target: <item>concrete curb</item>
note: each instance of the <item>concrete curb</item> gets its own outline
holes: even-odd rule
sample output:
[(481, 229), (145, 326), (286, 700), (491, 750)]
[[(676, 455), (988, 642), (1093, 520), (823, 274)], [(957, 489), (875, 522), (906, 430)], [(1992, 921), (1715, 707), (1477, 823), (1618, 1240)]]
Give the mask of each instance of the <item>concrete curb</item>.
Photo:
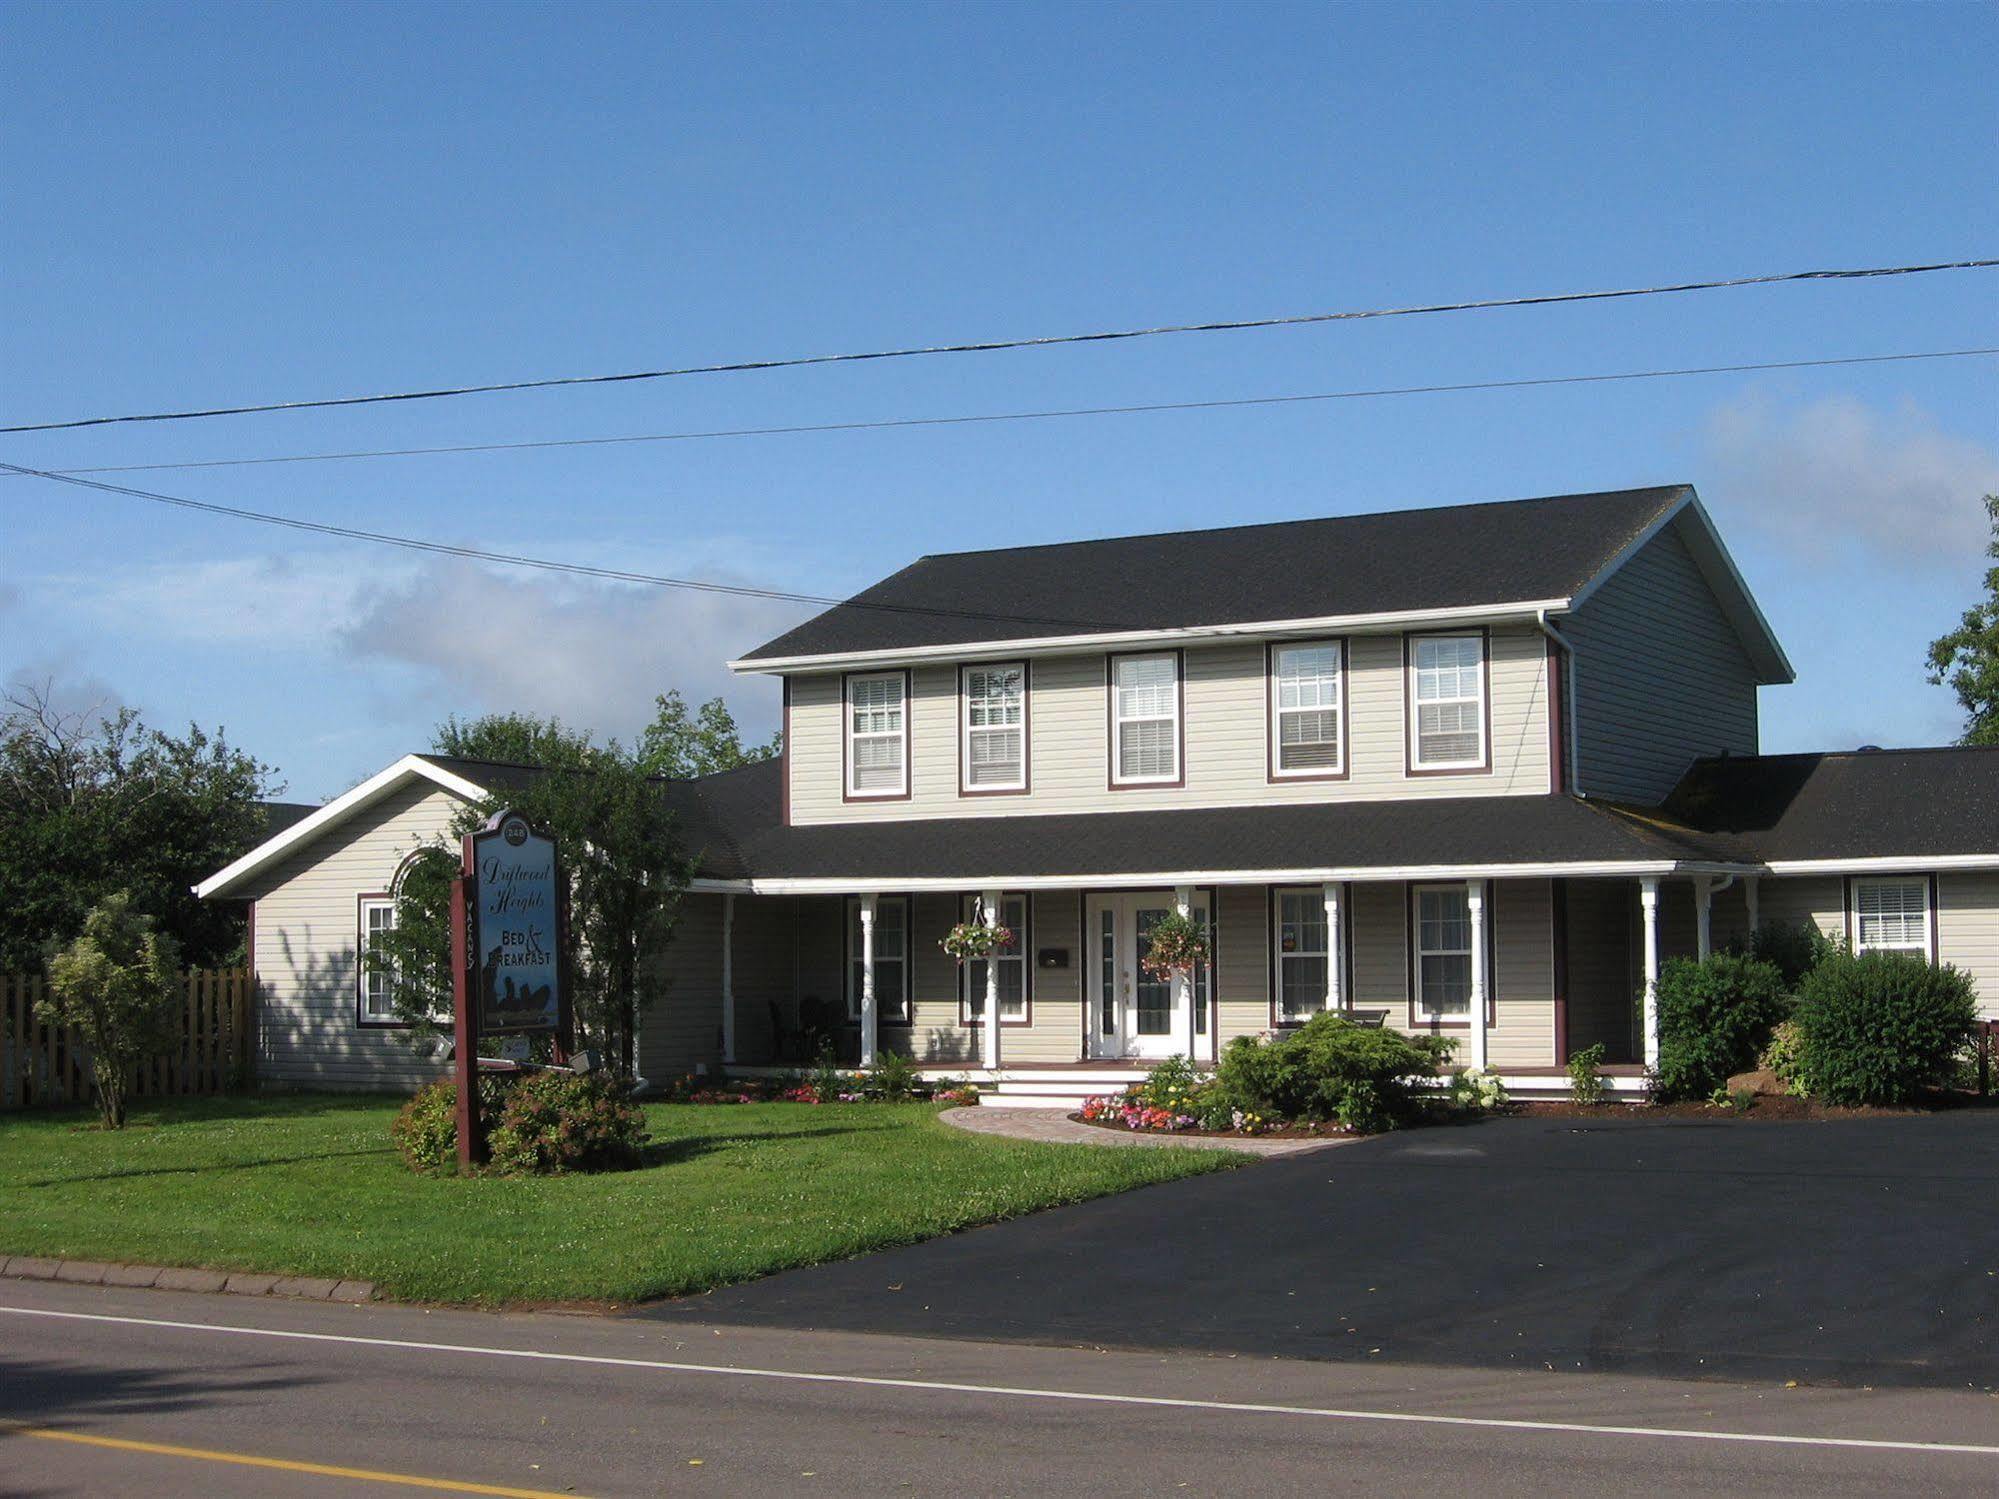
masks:
[(279, 1276), (264, 1274), (21, 1256), (0, 1256), (0, 1277), (48, 1280), (126, 1288), (151, 1288), (358, 1303), (374, 1299), (374, 1284), (369, 1281)]

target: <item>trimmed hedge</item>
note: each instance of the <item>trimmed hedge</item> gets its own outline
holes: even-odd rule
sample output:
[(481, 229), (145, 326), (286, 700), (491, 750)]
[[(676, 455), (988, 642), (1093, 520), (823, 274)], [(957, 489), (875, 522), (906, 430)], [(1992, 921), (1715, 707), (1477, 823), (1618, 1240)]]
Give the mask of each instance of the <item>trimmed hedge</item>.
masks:
[(1708, 1098), (1726, 1085), (1729, 1076), (1753, 1068), (1775, 1025), (1785, 1018), (1790, 1002), (1781, 970), (1771, 962), (1723, 951), (1702, 960), (1675, 958), (1662, 965), (1658, 991), (1660, 1050), (1654, 1089), (1661, 1102)]
[(1838, 954), (1822, 962), (1800, 982), (1795, 1013), (1797, 1079), (1814, 1098), (1842, 1105), (1900, 1105), (1951, 1082), (1959, 1058), (1971, 1043), (1978, 1014), (1973, 980), (1953, 965), (1934, 966), (1918, 955), (1872, 951), (1860, 955)]
[(1294, 1121), (1335, 1120), (1352, 1131), (1371, 1132), (1391, 1128), (1408, 1117), (1416, 1104), (1415, 1080), (1436, 1077), (1455, 1044), (1440, 1037), (1406, 1035), (1388, 1028), (1359, 1026), (1337, 1013), (1321, 1012), (1294, 1031), (1267, 1039), (1239, 1035), (1224, 1048), (1217, 1077), (1220, 1088), (1233, 1106), (1265, 1116)]

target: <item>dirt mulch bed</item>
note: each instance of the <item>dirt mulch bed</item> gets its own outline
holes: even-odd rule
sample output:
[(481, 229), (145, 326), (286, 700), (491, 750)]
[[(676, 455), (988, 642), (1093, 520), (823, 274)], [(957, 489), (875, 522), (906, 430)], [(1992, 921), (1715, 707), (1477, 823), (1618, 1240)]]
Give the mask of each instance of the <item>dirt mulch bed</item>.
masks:
[(1590, 1117), (1697, 1118), (1705, 1120), (1821, 1121), (1919, 1115), (1970, 1108), (1999, 1107), (1999, 1098), (1954, 1092), (1933, 1095), (1916, 1104), (1905, 1106), (1838, 1106), (1785, 1094), (1757, 1093), (1744, 1109), (1694, 1100), (1662, 1106), (1613, 1102), (1585, 1106), (1565, 1101), (1526, 1102), (1509, 1105), (1507, 1112), (1533, 1117)]

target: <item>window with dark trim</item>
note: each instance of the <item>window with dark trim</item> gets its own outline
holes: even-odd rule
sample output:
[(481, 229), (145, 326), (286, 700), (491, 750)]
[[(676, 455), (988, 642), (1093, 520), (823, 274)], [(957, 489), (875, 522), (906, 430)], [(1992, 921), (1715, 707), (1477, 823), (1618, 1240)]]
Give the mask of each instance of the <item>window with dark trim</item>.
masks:
[(1421, 771), (1483, 769), (1486, 763), (1486, 639), (1483, 632), (1409, 636), (1408, 684), (1410, 768)]
[(965, 665), (960, 671), (961, 733), (961, 785), (966, 792), (1018, 791), (1027, 786), (1027, 669), (1024, 662)]
[(1177, 651), (1154, 654), (1113, 656), (1111, 663), (1111, 778), (1114, 785), (1170, 784), (1180, 779), (1181, 696), (1180, 689), (1181, 660)]
[(846, 794), (849, 798), (898, 797), (908, 793), (908, 679), (902, 671), (850, 676), (845, 681)]
[(1473, 952), (1469, 897), (1464, 882), (1413, 886), (1413, 994), (1416, 1019), (1424, 1021), (1469, 1021), (1472, 988)]
[(1269, 701), (1270, 775), (1275, 778), (1337, 776), (1343, 771), (1345, 760), (1344, 731), (1345, 667), (1343, 641), (1333, 639), (1270, 646)]
[[(907, 1021), (909, 1014), (909, 956), (910, 902), (908, 896), (881, 896), (877, 897), (874, 930), (875, 991), (878, 1022)], [(847, 1008), (850, 1019), (860, 1015), (863, 980), (863, 950), (860, 897), (847, 898)]]
[[(1012, 933), (1014, 941), (997, 956), (1001, 1025), (1025, 1024), (1028, 1018), (1029, 901), (1025, 894), (1001, 895), (999, 923)], [(983, 1025), (987, 982), (987, 959), (973, 959), (960, 964), (961, 1024)], [(981, 898), (973, 896), (963, 902), (961, 920), (977, 923), (983, 919)]]
[(1273, 904), (1276, 993), (1275, 1018), (1280, 1025), (1301, 1024), (1324, 1009), (1334, 954), (1331, 950), (1323, 889), (1316, 887), (1276, 890)]
[(1853, 921), (1854, 947), (1857, 952), (1879, 951), (1908, 952), (1927, 958), (1931, 951), (1930, 883), (1927, 875), (1902, 878), (1856, 879), (1853, 883)]

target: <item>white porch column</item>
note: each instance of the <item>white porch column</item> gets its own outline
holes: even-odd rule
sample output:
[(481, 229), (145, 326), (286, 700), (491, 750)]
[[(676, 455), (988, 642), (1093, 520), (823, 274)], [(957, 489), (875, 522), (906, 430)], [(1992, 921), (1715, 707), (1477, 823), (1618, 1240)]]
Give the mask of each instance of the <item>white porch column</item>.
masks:
[(1642, 876), (1640, 883), (1644, 946), (1642, 1043), (1644, 1064), (1649, 1069), (1656, 1068), (1659, 1056), (1658, 980), (1659, 972), (1659, 935), (1658, 924), (1659, 880), (1658, 876)]
[(1466, 883), (1471, 945), (1471, 988), (1469, 1008), (1470, 1067), (1482, 1073), (1488, 1069), (1486, 940), (1485, 886), (1482, 880), (1470, 880)]
[(1748, 934), (1749, 938), (1753, 943), (1760, 924), (1759, 888), (1758, 876), (1751, 874), (1742, 877)]
[[(1176, 1004), (1183, 1006), (1187, 1018), (1186, 1055), (1190, 1064), (1198, 1064), (1196, 1044), (1197, 1038), (1194, 996), (1191, 973), (1176, 973), (1173, 980)], [(1180, 886), (1175, 889), (1174, 901), (1176, 912), (1183, 918), (1192, 920), (1192, 886)]]
[(1703, 960), (1710, 956), (1712, 948), (1712, 908), (1714, 885), (1712, 877), (1705, 875), (1696, 875), (1693, 880), (1693, 888), (1696, 918), (1696, 957)]
[(1342, 903), (1342, 886), (1336, 882), (1327, 882), (1322, 885), (1322, 897), (1327, 937), (1328, 967), (1324, 1008), (1329, 1012), (1339, 1011), (1343, 1007), (1341, 947)]
[[(1001, 1026), (999, 990), (999, 966), (995, 955), (986, 961), (986, 984), (984, 1001), (983, 1064), (990, 1072), (1000, 1067), (1000, 1034)], [(987, 890), (981, 893), (982, 922), (989, 928), (1000, 925), (1001, 891)]]
[(877, 910), (877, 896), (871, 893), (860, 896), (861, 950), (862, 969), (860, 1033), (860, 1063), (862, 1067), (872, 1067), (876, 1060), (878, 1036), (878, 1018), (875, 961), (875, 925)]
[(721, 993), (722, 1015), (721, 1036), (722, 1060), (725, 1065), (736, 1062), (736, 1010), (733, 986), (733, 935), (734, 893), (724, 893), (722, 906), (721, 953)]

